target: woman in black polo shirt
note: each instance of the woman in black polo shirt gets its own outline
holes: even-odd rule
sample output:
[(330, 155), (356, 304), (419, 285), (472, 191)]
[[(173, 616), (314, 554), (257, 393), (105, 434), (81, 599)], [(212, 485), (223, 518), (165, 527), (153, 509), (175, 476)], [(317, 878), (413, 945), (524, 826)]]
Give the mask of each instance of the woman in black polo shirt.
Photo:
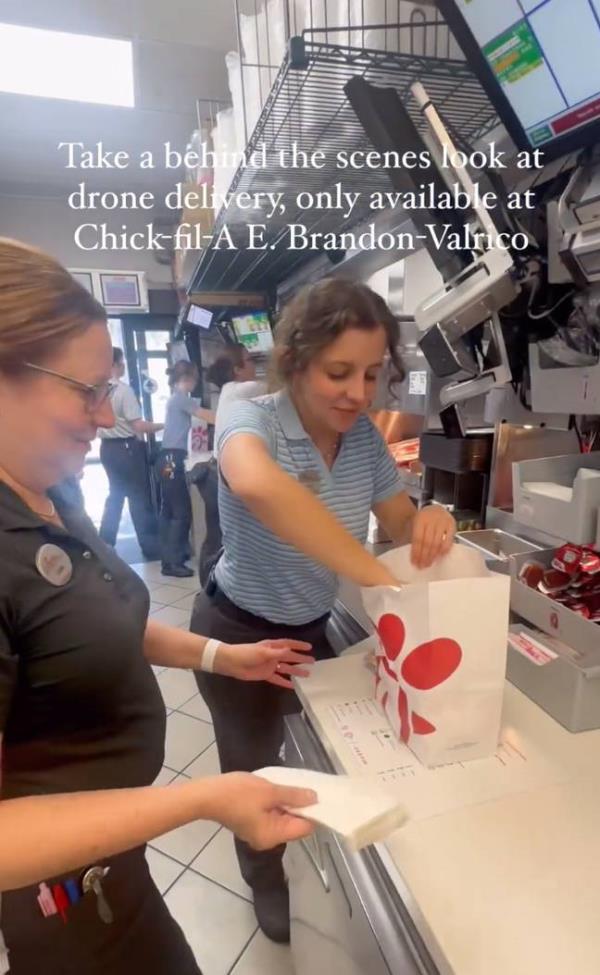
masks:
[[(143, 853), (146, 840), (200, 817), (221, 822), (258, 847), (266, 848), (309, 832), (306, 823), (280, 810), (315, 800), (312, 793), (276, 788), (250, 775), (231, 775), (164, 788), (150, 787), (162, 765), (166, 712), (150, 664), (188, 668), (209, 666), (216, 672), (246, 680), (264, 680), (286, 685), (293, 668), (306, 660), (306, 645), (287, 642), (238, 645), (220, 644), (148, 621), (149, 594), (137, 575), (102, 542), (80, 507), (72, 505), (56, 485), (80, 470), (98, 427), (110, 427), (114, 421), (108, 399), (113, 358), (103, 308), (54, 260), (23, 245), (0, 239), (0, 729), (2, 733), (2, 774), (0, 812), (0, 887), (3, 891), (1, 925), (13, 975), (122, 975), (145, 972), (155, 975), (199, 975), (193, 955), (150, 878)], [(111, 868), (98, 890), (82, 894), (83, 871)], [(68, 923), (47, 915), (49, 893), (54, 907), (64, 908)], [(6, 956), (0, 939), (0, 971), (6, 971)]]

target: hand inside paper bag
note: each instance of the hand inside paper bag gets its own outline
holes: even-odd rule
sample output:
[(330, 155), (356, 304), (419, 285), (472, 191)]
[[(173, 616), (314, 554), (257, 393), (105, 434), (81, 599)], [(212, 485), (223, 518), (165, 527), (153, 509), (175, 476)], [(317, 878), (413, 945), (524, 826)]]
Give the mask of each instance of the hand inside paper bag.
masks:
[(436, 504), (421, 509), (415, 516), (413, 523), (411, 542), (411, 560), (414, 566), (421, 569), (427, 569), (438, 559), (448, 554), (453, 546), (457, 526), (454, 518), (446, 509)]

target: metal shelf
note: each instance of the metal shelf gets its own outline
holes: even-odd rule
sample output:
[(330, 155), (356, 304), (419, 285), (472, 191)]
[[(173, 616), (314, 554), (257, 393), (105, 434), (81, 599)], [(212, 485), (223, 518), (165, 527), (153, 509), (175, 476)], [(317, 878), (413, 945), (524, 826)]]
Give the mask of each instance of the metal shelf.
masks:
[[(335, 165), (335, 151), (370, 149), (369, 141), (344, 92), (345, 83), (358, 75), (376, 86), (396, 88), (418, 129), (424, 131), (423, 119), (409, 93), (412, 83), (421, 81), (445, 119), (468, 143), (476, 142), (498, 123), (496, 112), (475, 75), (464, 61), (444, 57), (380, 51), (294, 38), (247, 148), (248, 155), (265, 143), (268, 165), (262, 169), (239, 167), (230, 189), (240, 192), (283, 191), (289, 204), (301, 190), (316, 192), (330, 190), (338, 181), (346, 191), (362, 191), (363, 197), (348, 220), (337, 211), (299, 210), (288, 208), (287, 214), (265, 221), (254, 211), (241, 210), (234, 205), (220, 212), (213, 231), (217, 236), (225, 224), (239, 250), (204, 250), (188, 290), (269, 290), (316, 255), (310, 250), (289, 251), (286, 246), (288, 223), (304, 223), (310, 231), (342, 233), (376, 216), (367, 204), (370, 192), (391, 190), (391, 185), (384, 171), (340, 170)], [(301, 150), (309, 154), (319, 149), (327, 152), (327, 165), (322, 169), (283, 169), (279, 163), (279, 150), (288, 149), (294, 141)], [(248, 217), (255, 223), (268, 223), (267, 251), (246, 250)]]

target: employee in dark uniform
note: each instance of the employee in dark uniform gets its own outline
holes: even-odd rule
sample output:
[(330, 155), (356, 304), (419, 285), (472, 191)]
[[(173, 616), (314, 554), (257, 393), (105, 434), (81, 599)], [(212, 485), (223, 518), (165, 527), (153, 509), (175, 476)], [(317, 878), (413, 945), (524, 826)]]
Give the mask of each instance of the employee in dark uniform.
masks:
[[(379, 432), (367, 416), (386, 353), (399, 377), (403, 369), (398, 354), (398, 323), (383, 300), (366, 286), (331, 278), (301, 291), (285, 308), (277, 328), (272, 372), (281, 387), (278, 393), (230, 406), (217, 446), (220, 473), (219, 508), (224, 550), (204, 591), (196, 597), (191, 626), (194, 631), (229, 640), (263, 639), (277, 631), (310, 642), (317, 658), (332, 656), (325, 629), (336, 597), (338, 574), (363, 586), (398, 584), (389, 571), (364, 548), (371, 510), (396, 542), (412, 542), (414, 562), (426, 566), (450, 548), (455, 530), (454, 518), (440, 507), (417, 510), (402, 489), (395, 464)], [(277, 763), (283, 741), (283, 714), (300, 704), (267, 685), (244, 687), (223, 677), (197, 673), (198, 686), (211, 711), (222, 769), (251, 770)], [(283, 849), (258, 854), (239, 839), (235, 844), (243, 878), (252, 889), (256, 915), (263, 932), (274, 941), (289, 941), (289, 901), (282, 864)]]
[(99, 535), (106, 543), (115, 547), (125, 499), (127, 499), (130, 513), (140, 548), (147, 559), (154, 560), (159, 557), (158, 546), (157, 520), (152, 507), (149, 488), (149, 476), (145, 445), (141, 438), (144, 434), (157, 432), (163, 429), (163, 425), (143, 420), (139, 403), (132, 388), (122, 381), (125, 371), (123, 351), (113, 346), (113, 363), (112, 376), (114, 384), (110, 394), (111, 405), (115, 418), (115, 425), (110, 429), (99, 429), (99, 436), (101, 440), (100, 459), (108, 478), (109, 492), (105, 505)]
[(215, 412), (202, 408), (200, 401), (190, 396), (199, 379), (196, 366), (189, 362), (179, 361), (168, 371), (172, 394), (167, 403), (165, 425), (157, 467), (161, 488), (160, 539), (163, 575), (177, 577), (193, 577), (193, 571), (186, 563), (192, 518), (191, 502), (186, 478), (185, 463), (192, 417), (196, 417), (210, 423), (215, 423)]
[(110, 404), (111, 348), (103, 308), (53, 259), (23, 245), (0, 239), (0, 700), (2, 771), (0, 809), (1, 971), (5, 972), (8, 949), (11, 975), (199, 975), (192, 953), (149, 876), (143, 845), (153, 837), (200, 817), (223, 823), (259, 848), (306, 834), (306, 823), (280, 810), (314, 800), (314, 794), (275, 788), (253, 776), (227, 775), (165, 788), (151, 787), (164, 757), (165, 710), (150, 664), (188, 668), (200, 666), (243, 679), (288, 683), (293, 668), (306, 660), (305, 646), (286, 643), (232, 646), (148, 621), (149, 594), (139, 577), (104, 544), (79, 506), (72, 506), (55, 486), (79, 471), (99, 425), (110, 429), (113, 419)]

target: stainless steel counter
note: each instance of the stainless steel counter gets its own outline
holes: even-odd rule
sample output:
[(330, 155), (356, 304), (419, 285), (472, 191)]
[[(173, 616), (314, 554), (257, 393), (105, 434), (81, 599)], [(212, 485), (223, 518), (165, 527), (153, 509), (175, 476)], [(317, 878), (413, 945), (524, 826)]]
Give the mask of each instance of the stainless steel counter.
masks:
[[(287, 846), (286, 869), (289, 879), (291, 910), (291, 935), (296, 975), (312, 975), (316, 972), (336, 975), (441, 975), (421, 939), (386, 865), (375, 846), (355, 854), (348, 853), (330, 831), (322, 829), (307, 840)], [(286, 761), (296, 767), (305, 767), (321, 771), (334, 771), (316, 733), (305, 716), (291, 716), (286, 723)]]

